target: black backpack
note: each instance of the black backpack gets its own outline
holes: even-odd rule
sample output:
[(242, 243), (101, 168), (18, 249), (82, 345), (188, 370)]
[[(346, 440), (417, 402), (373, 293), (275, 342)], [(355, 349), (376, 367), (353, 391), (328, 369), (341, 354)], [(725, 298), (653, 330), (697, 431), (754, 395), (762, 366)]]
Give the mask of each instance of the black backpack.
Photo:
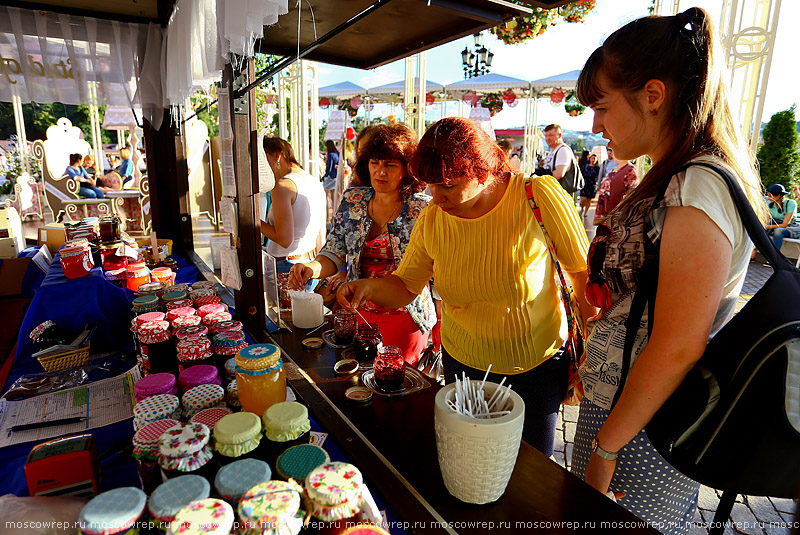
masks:
[[(576, 158), (574, 152), (566, 170), (562, 178), (558, 179), (559, 184), (570, 194), (573, 194), (584, 187), (584, 179)], [(563, 144), (556, 148), (553, 156), (551, 165), (555, 168), (556, 156), (557, 152), (564, 146)], [(552, 174), (553, 170), (552, 168), (545, 174)]]
[[(699, 483), (725, 491), (718, 513), (727, 517), (737, 493), (797, 499), (800, 488), (800, 271), (775, 248), (738, 183), (726, 168), (704, 163), (692, 163), (712, 169), (726, 181), (750, 238), (776, 271), (748, 302), (708, 343), (705, 352), (677, 389), (646, 426), (648, 438), (663, 457), (678, 470)], [(621, 384), (616, 397), (621, 393), (627, 376), (633, 344), (644, 309), (648, 305), (651, 327), (658, 275), (658, 248), (645, 239), (646, 258), (628, 319)]]

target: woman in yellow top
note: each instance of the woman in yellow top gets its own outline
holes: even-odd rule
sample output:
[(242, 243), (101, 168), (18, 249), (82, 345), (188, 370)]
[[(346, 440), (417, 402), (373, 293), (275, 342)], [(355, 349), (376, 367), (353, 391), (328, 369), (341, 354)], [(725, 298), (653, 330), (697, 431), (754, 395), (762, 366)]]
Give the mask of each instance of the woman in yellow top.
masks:
[[(472, 378), (481, 379), (491, 363), (490, 380), (499, 382), (502, 376), (511, 375), (508, 381), (526, 401), (524, 439), (545, 454), (551, 456), (558, 408), (566, 387), (568, 361), (561, 350), (566, 337), (566, 319), (559, 300), (554, 268), (545, 239), (525, 194), (522, 175), (514, 175), (502, 150), (472, 121), (460, 118), (444, 118), (432, 126), (423, 137), (409, 166), (410, 172), (429, 184), (434, 200), (421, 213), (412, 232), (409, 246), (397, 270), (388, 277), (350, 282), (341, 286), (337, 296), (341, 305), (356, 308), (367, 300), (391, 307), (401, 307), (412, 301), (433, 277), (442, 300), (442, 340), (446, 381), (451, 381), (464, 370)], [(558, 259), (580, 297), (582, 316), (587, 317), (595, 311), (583, 298), (587, 272), (585, 260), (588, 246), (585, 230), (571, 201), (552, 176), (535, 179), (533, 191)]]

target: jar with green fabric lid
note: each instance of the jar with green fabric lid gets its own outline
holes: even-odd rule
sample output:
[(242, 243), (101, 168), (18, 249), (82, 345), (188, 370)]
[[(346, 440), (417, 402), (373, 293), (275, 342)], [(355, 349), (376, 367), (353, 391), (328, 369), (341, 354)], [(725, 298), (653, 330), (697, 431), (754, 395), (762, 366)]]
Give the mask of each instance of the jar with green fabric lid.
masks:
[(239, 399), (243, 409), (261, 416), (273, 404), (285, 401), (286, 397), (286, 384), (280, 351), (276, 346), (269, 344), (256, 344), (243, 348), (235, 354), (236, 366), (236, 376)]
[(268, 442), (269, 450), (268, 460), (272, 461), (287, 449), (293, 446), (308, 443), (311, 427), (307, 407), (297, 402), (282, 402), (274, 404), (265, 411), (262, 417), (265, 435)]
[(218, 454), (218, 459), (221, 464), (226, 464), (240, 459), (251, 458), (260, 459), (264, 457), (261, 419), (255, 414), (248, 412), (240, 412), (227, 415), (216, 422), (213, 432), (215, 441), (215, 449)]

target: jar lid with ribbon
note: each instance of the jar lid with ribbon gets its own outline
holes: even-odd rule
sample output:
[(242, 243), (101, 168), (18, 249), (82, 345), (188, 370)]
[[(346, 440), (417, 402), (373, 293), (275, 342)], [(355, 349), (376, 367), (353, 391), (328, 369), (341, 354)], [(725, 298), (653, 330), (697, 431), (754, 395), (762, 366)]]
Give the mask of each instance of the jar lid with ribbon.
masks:
[(167, 535), (228, 535), (231, 531), (235, 519), (235, 515), (232, 506), (223, 500), (212, 498), (192, 502), (178, 512), (167, 530)]
[(260, 418), (255, 414), (248, 412), (238, 412), (224, 417), (217, 422), (214, 428), (215, 448), (219, 453), (228, 457), (237, 457), (250, 452), (258, 446), (262, 437), (261, 431), (262, 427)]
[(139, 339), (142, 344), (154, 344), (164, 342), (170, 340), (169, 323), (166, 321), (151, 321), (139, 325), (138, 329)]
[(124, 532), (132, 528), (144, 511), (147, 499), (146, 494), (136, 487), (121, 487), (104, 492), (96, 496), (84, 506), (79, 515), (78, 520), (80, 524), (81, 533), (89, 535), (111, 535)]
[(276, 403), (272, 405), (264, 412), (263, 419), (264, 431), (267, 438), (276, 442), (287, 442), (298, 438), (305, 433), (309, 431), (311, 427), (307, 408), (303, 405), (294, 401)]
[(360, 471), (353, 464), (342, 462), (329, 462), (321, 465), (311, 471), (306, 479), (305, 485), (308, 497), (322, 507), (327, 507), (351, 504), (350, 509), (355, 508), (351, 513), (339, 518), (346, 518), (358, 512), (358, 501), (361, 495), (363, 484), (363, 477)]
[(172, 418), (176, 411), (180, 406), (180, 402), (177, 396), (169, 394), (158, 394), (144, 399), (135, 405), (133, 411), (134, 419), (144, 424), (163, 419)]
[(271, 479), (272, 471), (267, 463), (257, 459), (247, 458), (232, 462), (224, 466), (218, 471), (214, 481), (214, 486), (221, 497), (231, 502), (238, 503), (241, 497), (250, 489)]
[(272, 480), (252, 487), (241, 497), (238, 507), (239, 518), (244, 522), (261, 526), (263, 530), (272, 529), (274, 533), (284, 533), (293, 535), (299, 533), (303, 524), (304, 512), (300, 509), (302, 488), (294, 482)]
[(158, 456), (161, 436), (167, 430), (180, 423), (176, 420), (167, 418), (148, 423), (137, 431), (132, 438), (133, 448), (133, 457), (137, 459), (146, 458), (144, 459), (156, 460)]
[(270, 369), (276, 367), (281, 362), (281, 353), (277, 346), (270, 344), (252, 344), (236, 353), (235, 358), (236, 364), (244, 370), (249, 370), (253, 371)]
[(211, 490), (209, 482), (201, 476), (189, 474), (167, 480), (156, 488), (151, 495), (148, 504), (148, 511), (154, 519), (163, 522), (169, 522), (175, 519), (176, 514), (184, 507), (192, 502), (208, 498)]

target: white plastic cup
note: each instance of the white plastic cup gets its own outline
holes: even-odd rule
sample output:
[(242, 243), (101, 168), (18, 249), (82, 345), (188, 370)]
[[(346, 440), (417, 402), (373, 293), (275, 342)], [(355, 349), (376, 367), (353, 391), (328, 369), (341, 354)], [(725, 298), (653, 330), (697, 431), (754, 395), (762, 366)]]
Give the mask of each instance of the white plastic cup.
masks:
[(324, 314), (323, 299), (321, 294), (296, 291), (289, 292), (291, 298), (292, 322), (296, 327), (306, 329), (314, 328), (322, 324), (324, 320)]

